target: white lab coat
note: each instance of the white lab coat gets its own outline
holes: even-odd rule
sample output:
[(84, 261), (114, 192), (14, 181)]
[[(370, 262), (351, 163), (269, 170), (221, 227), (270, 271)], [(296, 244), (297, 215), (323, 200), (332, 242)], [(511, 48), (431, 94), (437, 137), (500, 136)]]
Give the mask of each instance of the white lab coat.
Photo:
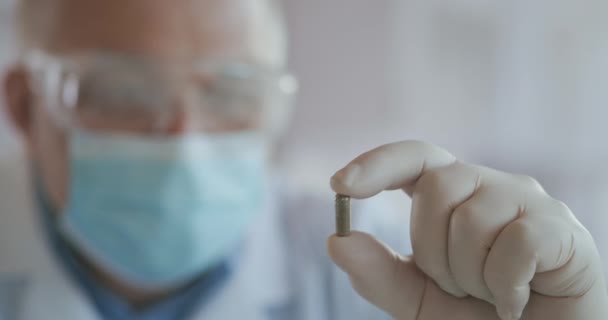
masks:
[[(333, 199), (328, 189), (328, 198), (320, 201), (310, 197), (292, 197), (289, 192), (282, 192), (280, 204), (269, 209), (251, 228), (237, 268), (215, 296), (201, 306), (192, 319), (217, 319), (226, 320), (237, 319), (260, 320), (280, 319), (297, 320), (301, 319), (324, 320), (388, 319), (387, 315), (369, 304), (355, 294), (346, 276), (331, 263), (325, 252), (325, 241), (333, 225)], [(11, 308), (17, 311), (16, 319), (37, 320), (100, 319), (88, 298), (66, 273), (47, 246), (44, 232), (30, 192), (27, 163), (22, 155), (11, 160), (0, 160), (0, 301), (0, 307), (7, 315)], [(381, 210), (375, 209), (367, 214), (355, 215), (354, 221), (358, 228), (373, 232), (394, 246), (408, 247), (407, 218), (403, 213), (394, 212), (385, 214)]]

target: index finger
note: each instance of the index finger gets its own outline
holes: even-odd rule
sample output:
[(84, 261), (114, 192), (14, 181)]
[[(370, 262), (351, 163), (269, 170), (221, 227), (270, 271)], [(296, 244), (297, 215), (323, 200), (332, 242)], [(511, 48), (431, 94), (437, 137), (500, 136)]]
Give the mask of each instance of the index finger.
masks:
[(384, 190), (390, 190), (402, 188), (409, 193), (415, 183), (425, 172), (453, 164), (456, 160), (454, 156), (441, 148), (421, 141), (403, 141), (384, 145), (363, 154), (353, 160), (345, 167), (335, 173), (331, 180), (331, 187), (337, 193), (347, 195), (356, 198), (367, 198), (375, 195)]

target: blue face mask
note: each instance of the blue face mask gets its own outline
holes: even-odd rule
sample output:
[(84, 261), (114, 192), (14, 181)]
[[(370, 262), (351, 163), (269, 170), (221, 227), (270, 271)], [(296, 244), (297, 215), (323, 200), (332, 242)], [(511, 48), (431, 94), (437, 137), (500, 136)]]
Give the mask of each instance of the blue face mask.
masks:
[(60, 222), (61, 232), (87, 257), (130, 284), (142, 288), (165, 288), (183, 283), (219, 263), (236, 248), (246, 228), (264, 205), (266, 186), (268, 146), (264, 139), (253, 134), (193, 135), (176, 138), (147, 138), (131, 136), (96, 134), (77, 131), (71, 135), (70, 148), (71, 174), (70, 199)]

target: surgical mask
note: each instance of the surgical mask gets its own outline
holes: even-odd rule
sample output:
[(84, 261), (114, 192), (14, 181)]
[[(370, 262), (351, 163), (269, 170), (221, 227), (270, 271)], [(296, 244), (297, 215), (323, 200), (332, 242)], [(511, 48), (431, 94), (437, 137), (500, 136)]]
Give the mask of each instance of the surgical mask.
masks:
[(59, 222), (61, 231), (71, 243), (90, 259), (129, 284), (141, 288), (165, 288), (181, 284), (219, 263), (235, 250), (247, 227), (263, 207), (266, 188), (268, 146), (265, 139), (252, 133), (235, 133), (216, 135), (193, 134), (175, 138), (164, 137), (154, 138), (73, 131), (70, 142), (71, 180), (69, 201)]

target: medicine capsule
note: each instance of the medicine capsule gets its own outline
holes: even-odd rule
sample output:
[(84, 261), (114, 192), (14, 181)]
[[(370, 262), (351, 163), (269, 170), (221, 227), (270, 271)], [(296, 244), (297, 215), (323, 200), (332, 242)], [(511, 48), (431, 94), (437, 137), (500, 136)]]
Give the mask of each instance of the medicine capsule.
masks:
[(345, 237), (350, 235), (351, 222), (350, 221), (351, 217), (350, 202), (350, 196), (336, 194), (335, 203), (336, 230), (336, 235), (340, 237)]

